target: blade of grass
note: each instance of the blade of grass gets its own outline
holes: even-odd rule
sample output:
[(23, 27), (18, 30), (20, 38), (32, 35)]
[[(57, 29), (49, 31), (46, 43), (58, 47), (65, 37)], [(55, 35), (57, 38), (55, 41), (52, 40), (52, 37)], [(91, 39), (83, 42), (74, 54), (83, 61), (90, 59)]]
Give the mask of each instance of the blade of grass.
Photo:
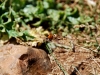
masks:
[(65, 70), (61, 64), (56, 58), (54, 54), (53, 55), (52, 50), (48, 45), (47, 43), (46, 46), (46, 47), (50, 54), (54, 59), (56, 63), (59, 67), (63, 73), (65, 75), (69, 75)]
[(75, 66), (71, 66), (78, 72), (79, 75), (83, 75), (81, 74), (80, 73), (76, 67)]

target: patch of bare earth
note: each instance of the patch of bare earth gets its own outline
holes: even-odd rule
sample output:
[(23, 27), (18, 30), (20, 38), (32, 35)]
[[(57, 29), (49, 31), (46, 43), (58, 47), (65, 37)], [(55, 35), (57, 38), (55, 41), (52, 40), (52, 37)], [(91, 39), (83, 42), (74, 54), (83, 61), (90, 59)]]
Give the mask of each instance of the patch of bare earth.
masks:
[[(75, 41), (75, 38), (71, 39), (69, 39), (69, 37), (64, 38), (58, 37), (58, 40), (57, 38), (52, 41), (54, 42), (62, 45), (71, 46), (70, 44), (71, 40), (74, 45), (74, 50), (72, 49), (67, 49), (59, 47), (57, 47), (57, 48), (53, 50), (53, 53), (55, 57), (62, 66), (66, 72), (70, 75), (100, 75), (100, 61), (99, 57), (95, 57), (93, 52), (87, 48), (83, 47), (81, 44), (81, 46), (79, 45), (75, 45), (78, 44), (77, 39)], [(61, 70), (60, 66), (59, 68), (55, 61), (53, 57), (52, 56), (50, 57), (53, 65), (53, 69), (51, 73), (48, 75), (65, 75), (63, 72), (65, 71)]]

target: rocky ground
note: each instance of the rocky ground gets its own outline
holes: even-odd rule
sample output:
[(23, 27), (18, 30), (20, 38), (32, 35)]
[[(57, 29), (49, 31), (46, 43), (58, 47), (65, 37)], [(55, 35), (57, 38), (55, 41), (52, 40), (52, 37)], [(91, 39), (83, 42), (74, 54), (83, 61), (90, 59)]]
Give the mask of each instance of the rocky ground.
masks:
[[(53, 69), (51, 74), (49, 75), (67, 75), (67, 72), (70, 75), (100, 75), (100, 58), (98, 53), (96, 53), (93, 47), (94, 46), (89, 46), (91, 47), (87, 46), (87, 47), (83, 45), (82, 41), (92, 41), (89, 39), (89, 35), (88, 38), (82, 38), (81, 36), (81, 38), (73, 36), (74, 35), (68, 35), (68, 36), (64, 38), (60, 37), (59, 37), (56, 38), (52, 41), (59, 44), (62, 45), (62, 46), (63, 47), (56, 47), (56, 49), (53, 49), (53, 54), (58, 61), (58, 63), (62, 66), (58, 67), (57, 65), (57, 61), (55, 64), (53, 57), (52, 59), (52, 55), (51, 58), (53, 65)], [(65, 46), (69, 48), (67, 49), (64, 47), (63, 46)], [(71, 50), (70, 48), (71, 46)], [(63, 70), (62, 68), (63, 66)]]
[[(57, 45), (56, 46), (56, 47), (52, 49), (54, 53), (46, 55), (48, 54), (42, 49), (34, 48), (27, 46), (20, 45), (8, 44), (5, 45), (0, 47), (0, 66), (0, 75), (100, 75), (100, 66), (99, 53), (96, 52), (95, 48), (91, 45), (92, 46), (88, 45), (85, 46), (86, 43), (83, 43), (83, 41), (88, 41), (88, 43), (90, 42), (94, 43), (94, 41), (89, 38), (89, 35), (88, 38), (82, 38), (81, 36), (73, 37), (73, 35), (69, 35), (65, 37), (63, 37), (58, 35), (52, 39), (54, 40), (50, 41), (52, 42)], [(99, 38), (97, 38), (98, 40), (99, 42)]]

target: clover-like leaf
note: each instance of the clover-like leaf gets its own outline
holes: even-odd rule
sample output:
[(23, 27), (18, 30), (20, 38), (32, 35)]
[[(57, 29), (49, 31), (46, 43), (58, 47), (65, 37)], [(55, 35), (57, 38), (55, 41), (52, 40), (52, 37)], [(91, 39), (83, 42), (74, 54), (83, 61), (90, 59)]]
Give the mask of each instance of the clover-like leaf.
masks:
[(9, 36), (9, 38), (14, 37), (16, 38), (19, 37), (19, 33), (17, 31), (13, 30), (7, 30), (7, 32)]

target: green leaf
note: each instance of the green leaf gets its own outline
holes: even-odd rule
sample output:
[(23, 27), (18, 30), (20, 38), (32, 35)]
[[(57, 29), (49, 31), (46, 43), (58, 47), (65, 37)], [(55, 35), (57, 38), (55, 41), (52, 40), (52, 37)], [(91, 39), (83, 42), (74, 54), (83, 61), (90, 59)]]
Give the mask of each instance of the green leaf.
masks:
[(78, 20), (76, 19), (78, 18), (71, 17), (67, 17), (69, 21), (73, 24), (79, 24)]
[(46, 1), (49, 5), (50, 10), (51, 9), (55, 9), (57, 5), (56, 1), (54, 0), (43, 0)]
[(17, 12), (15, 12), (11, 7), (10, 10), (13, 16), (15, 21), (17, 22), (21, 22), (19, 21), (21, 20)]
[[(24, 4), (28, 1), (26, 0), (8, 0), (8, 4), (11, 4), (12, 7), (14, 11), (18, 11), (20, 9), (26, 5)], [(10, 6), (11, 5), (9, 5), (9, 6)]]
[(25, 41), (29, 41), (34, 39), (35, 37), (30, 35), (28, 30), (24, 30), (26, 31), (23, 31), (23, 34), (22, 39)]
[(66, 15), (68, 16), (79, 17), (79, 12), (77, 8), (71, 9), (73, 8), (67, 7), (65, 10)]
[(1, 7), (4, 11), (5, 7), (6, 9), (5, 5), (7, 1), (8, 0), (6, 0), (0, 5), (0, 9)]
[(38, 12), (36, 13), (40, 14), (44, 12), (44, 8), (43, 3), (42, 1), (37, 1), (37, 4)]
[(15, 22), (13, 20), (12, 22), (8, 22), (10, 23), (4, 25), (4, 27), (8, 30), (16, 29), (15, 28)]
[(81, 23), (85, 23), (93, 21), (93, 18), (90, 17), (86, 15), (81, 15), (78, 19)]
[(48, 9), (49, 7), (49, 3), (47, 1), (43, 1), (43, 5), (45, 9)]
[(5, 27), (4, 26), (0, 24), (0, 32), (5, 32)]
[(7, 32), (9, 36), (9, 38), (14, 37), (16, 38), (19, 37), (19, 33), (17, 31), (13, 30), (7, 30)]
[(73, 8), (69, 8), (69, 7), (65, 9), (66, 14), (67, 16), (72, 15), (72, 11), (71, 13), (72, 9)]
[(38, 10), (38, 8), (31, 5), (27, 5), (23, 10), (20, 10), (25, 13), (23, 14), (28, 16), (32, 14), (36, 14)]
[(55, 10), (51, 9), (49, 9), (48, 12), (49, 17), (52, 18), (53, 21), (57, 22), (59, 20), (60, 16), (60, 11)]
[(41, 20), (33, 24), (33, 26), (40, 26), (42, 22)]
[(58, 10), (59, 9), (63, 7), (63, 4), (62, 3), (58, 3), (57, 6)]
[(27, 5), (25, 8), (20, 11), (20, 15), (21, 15), (25, 17), (24, 20), (26, 22), (32, 21), (34, 17), (34, 15), (36, 15), (38, 11), (38, 8), (31, 5)]
[[(2, 24), (6, 24), (10, 22), (11, 22), (11, 18), (9, 16), (9, 12), (6, 12), (2, 14), (0, 18), (1, 18), (1, 22)], [(5, 21), (6, 18), (7, 21)]]
[(19, 37), (23, 39), (21, 40), (27, 41), (35, 39), (34, 38), (34, 36), (31, 36), (28, 32), (27, 30), (20, 32), (13, 30), (7, 30), (7, 31), (9, 38), (14, 37), (15, 38)]

